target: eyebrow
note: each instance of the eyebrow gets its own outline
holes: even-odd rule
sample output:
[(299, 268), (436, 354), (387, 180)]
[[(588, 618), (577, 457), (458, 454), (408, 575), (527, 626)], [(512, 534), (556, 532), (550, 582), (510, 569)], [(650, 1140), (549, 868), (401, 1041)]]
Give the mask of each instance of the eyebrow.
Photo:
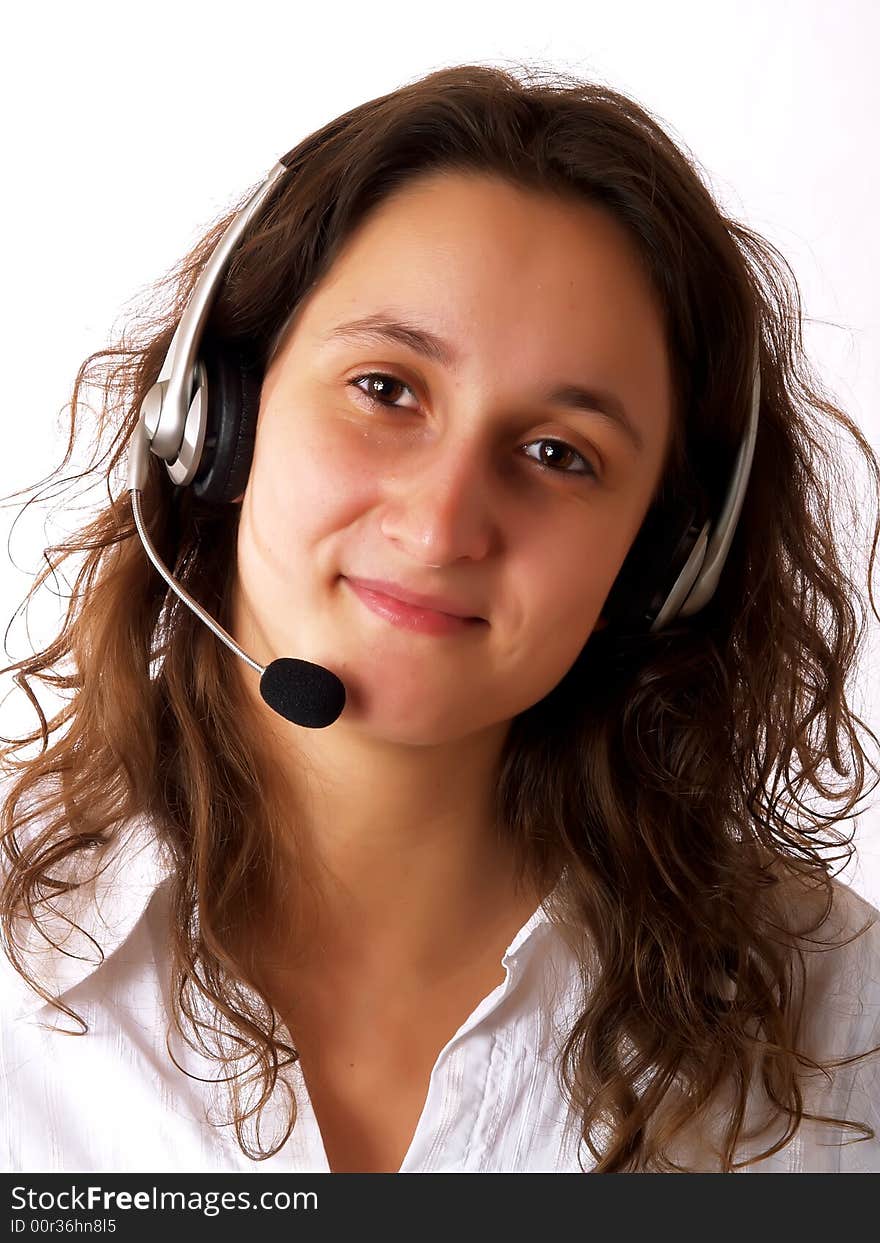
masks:
[[(422, 355), (431, 361), (452, 370), (458, 369), (461, 360), (454, 347), (434, 333), (422, 327), (396, 319), (380, 312), (340, 324), (322, 337), (321, 341), (344, 340), (377, 339), (401, 345)], [(564, 382), (552, 388), (542, 396), (545, 403), (564, 406), (577, 412), (598, 414), (625, 433), (638, 452), (644, 451), (644, 439), (639, 429), (632, 421), (619, 398), (607, 390)]]

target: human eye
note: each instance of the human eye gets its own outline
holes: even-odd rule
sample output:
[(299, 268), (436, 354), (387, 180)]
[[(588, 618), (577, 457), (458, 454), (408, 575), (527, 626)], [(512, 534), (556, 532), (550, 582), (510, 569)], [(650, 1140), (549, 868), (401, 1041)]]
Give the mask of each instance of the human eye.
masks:
[[(551, 446), (549, 461), (543, 454), (536, 457), (526, 454), (536, 462), (542, 470), (555, 474), (577, 476), (589, 479), (599, 479), (599, 474), (592, 462), (572, 446), (558, 438), (545, 437), (520, 446), (524, 450), (530, 449), (532, 445)], [(388, 395), (396, 389), (401, 389), (416, 397), (411, 387), (392, 373), (371, 371), (354, 377), (346, 382), (349, 386), (357, 388), (371, 408), (408, 409), (412, 407), (401, 407)], [(373, 382), (378, 380), (385, 391), (381, 396), (371, 390)]]
[[(412, 388), (393, 374), (375, 371), (371, 371), (357, 376), (348, 381), (348, 385), (357, 389), (364, 397), (371, 407), (379, 406), (393, 408), (399, 408), (394, 401), (388, 398), (387, 392), (396, 388), (402, 388), (414, 396)], [(382, 381), (384, 395), (378, 395), (371, 391), (372, 381)], [(366, 388), (362, 387), (364, 381), (370, 381)]]
[[(593, 464), (578, 451), (564, 441), (553, 438), (543, 438), (521, 446), (526, 451), (534, 445), (541, 446), (551, 446), (551, 455), (550, 461), (543, 460), (541, 456), (534, 458), (543, 469), (552, 471), (550, 473), (566, 474), (598, 479), (598, 473)], [(560, 460), (569, 461), (574, 458), (579, 465), (574, 469), (559, 469), (556, 464)]]

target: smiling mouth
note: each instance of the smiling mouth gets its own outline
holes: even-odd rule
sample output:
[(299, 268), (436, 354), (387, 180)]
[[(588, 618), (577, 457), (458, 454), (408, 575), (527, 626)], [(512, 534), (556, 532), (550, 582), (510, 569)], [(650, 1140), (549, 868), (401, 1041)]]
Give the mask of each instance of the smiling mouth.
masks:
[(484, 619), (475, 617), (462, 617), (410, 604), (368, 587), (356, 581), (344, 578), (348, 587), (371, 612), (396, 626), (410, 631), (438, 635), (454, 635), (472, 631), (487, 624)]
[(472, 619), (476, 616), (470, 614), (451, 597), (440, 594), (429, 594), (412, 591), (392, 581), (376, 580), (368, 578), (352, 577), (348, 580), (356, 585), (388, 598), (394, 599), (413, 608)]

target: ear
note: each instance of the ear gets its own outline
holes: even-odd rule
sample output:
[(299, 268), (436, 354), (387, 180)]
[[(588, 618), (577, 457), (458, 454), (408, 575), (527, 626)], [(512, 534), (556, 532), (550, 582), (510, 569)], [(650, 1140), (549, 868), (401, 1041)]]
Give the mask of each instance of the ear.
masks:
[(233, 499), (230, 503), (233, 504), (238, 504), (242, 502), (244, 495), (243, 491), (239, 496)]

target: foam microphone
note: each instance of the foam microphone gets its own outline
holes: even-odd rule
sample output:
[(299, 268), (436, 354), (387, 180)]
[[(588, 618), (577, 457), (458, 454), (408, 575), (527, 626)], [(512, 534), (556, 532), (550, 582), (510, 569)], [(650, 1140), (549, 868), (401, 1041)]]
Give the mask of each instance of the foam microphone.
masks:
[(323, 728), (335, 722), (343, 710), (346, 699), (345, 686), (339, 677), (326, 667), (305, 660), (287, 657), (277, 658), (264, 667), (247, 655), (232, 638), (189, 594), (174, 578), (160, 558), (145, 527), (139, 504), (149, 462), (149, 440), (142, 413), (133, 434), (130, 450), (128, 488), (137, 531), (148, 557), (166, 582), (184, 603), (239, 657), (260, 674), (259, 690), (264, 701), (281, 716), (295, 724), (310, 728)]

